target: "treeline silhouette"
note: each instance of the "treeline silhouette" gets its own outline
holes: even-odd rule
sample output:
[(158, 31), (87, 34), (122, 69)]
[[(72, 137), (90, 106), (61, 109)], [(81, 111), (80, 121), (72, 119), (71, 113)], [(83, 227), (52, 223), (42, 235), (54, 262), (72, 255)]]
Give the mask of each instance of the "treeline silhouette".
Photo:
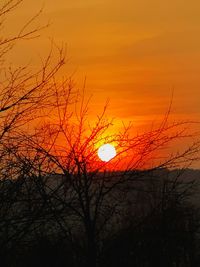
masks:
[[(64, 207), (58, 197), (66, 202), (65, 190), (63, 180), (65, 175), (49, 175), (45, 177), (20, 177), (15, 180), (6, 179), (0, 183), (0, 217), (0, 242), (1, 266), (50, 266), (54, 267), (71, 266), (95, 266), (111, 266), (169, 266), (199, 266), (200, 260), (199, 218), (198, 187), (197, 181), (200, 171), (184, 170), (178, 170), (170, 171), (166, 169), (163, 169), (145, 173), (138, 171), (128, 175), (143, 178), (133, 183), (129, 180), (116, 188), (107, 199), (108, 205), (115, 206), (113, 213), (106, 215), (107, 223), (103, 230), (99, 229), (95, 236), (95, 255), (88, 254), (88, 247), (87, 236), (80, 220), (72, 214), (71, 209)], [(105, 212), (111, 212), (110, 207), (108, 211), (105, 204)], [(96, 257), (90, 263), (90, 256)], [(120, 202), (114, 201), (115, 197), (119, 198)], [(113, 175), (121, 175), (119, 172)], [(101, 217), (105, 219), (105, 214)]]
[[(186, 121), (169, 122), (171, 103), (161, 122), (151, 126), (147, 132), (139, 133), (129, 124), (112, 130), (113, 120), (105, 117), (107, 104), (93, 122), (88, 118), (89, 102), (80, 90), (75, 90), (71, 77), (60, 79), (56, 78), (58, 72), (65, 62), (65, 49), (57, 47), (52, 40), (49, 51), (37, 70), (29, 65), (19, 66), (10, 63), (10, 51), (24, 40), (38, 37), (44, 26), (36, 26), (41, 11), (20, 26), (18, 31), (12, 35), (4, 36), (7, 32), (6, 20), (24, 0), (6, 0), (0, 3), (0, 31), (4, 33), (0, 38), (0, 242), (0, 267), (24, 267), (39, 266), (58, 267), (65, 266), (74, 267), (127, 266), (146, 267), (155, 266), (182, 267), (199, 266), (200, 261), (199, 248), (199, 226), (198, 185), (199, 171), (191, 171), (186, 168), (199, 159), (200, 143), (198, 134), (192, 130), (195, 123)], [(117, 151), (117, 156), (108, 163), (100, 161), (97, 155), (98, 146), (106, 143), (113, 144)], [(180, 151), (176, 149), (182, 140)], [(173, 152), (168, 147), (174, 147)]]

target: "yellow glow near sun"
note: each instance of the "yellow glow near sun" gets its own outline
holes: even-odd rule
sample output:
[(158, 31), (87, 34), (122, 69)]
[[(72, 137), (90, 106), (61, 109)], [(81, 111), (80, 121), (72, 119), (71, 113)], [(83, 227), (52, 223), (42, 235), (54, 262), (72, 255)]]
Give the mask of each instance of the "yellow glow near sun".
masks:
[(97, 153), (98, 153), (98, 156), (102, 161), (107, 162), (109, 161), (116, 156), (116, 150), (114, 146), (110, 144), (105, 144), (101, 146), (100, 146)]

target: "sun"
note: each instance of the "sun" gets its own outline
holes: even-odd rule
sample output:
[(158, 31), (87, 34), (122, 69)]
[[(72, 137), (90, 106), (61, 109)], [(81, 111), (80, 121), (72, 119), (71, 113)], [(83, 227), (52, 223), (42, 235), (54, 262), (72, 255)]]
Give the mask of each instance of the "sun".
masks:
[(116, 150), (114, 146), (110, 144), (105, 144), (101, 146), (100, 146), (97, 153), (99, 158), (103, 161), (106, 162), (110, 161), (110, 160), (116, 156)]

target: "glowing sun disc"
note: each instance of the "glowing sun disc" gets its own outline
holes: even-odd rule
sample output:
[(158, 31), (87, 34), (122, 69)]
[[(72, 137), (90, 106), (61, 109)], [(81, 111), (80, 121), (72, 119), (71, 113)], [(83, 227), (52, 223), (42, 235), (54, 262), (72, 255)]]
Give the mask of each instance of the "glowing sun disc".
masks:
[(106, 144), (102, 145), (100, 148), (99, 146), (98, 153), (97, 151), (98, 156), (102, 161), (107, 162), (109, 161), (116, 156), (116, 151), (114, 146), (110, 144)]

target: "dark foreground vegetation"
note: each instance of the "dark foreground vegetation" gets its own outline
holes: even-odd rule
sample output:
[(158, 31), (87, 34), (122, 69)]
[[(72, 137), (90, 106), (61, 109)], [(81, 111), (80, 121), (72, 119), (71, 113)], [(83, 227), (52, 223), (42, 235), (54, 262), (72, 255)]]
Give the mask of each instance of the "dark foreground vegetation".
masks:
[[(16, 44), (28, 39), (36, 38), (44, 27), (37, 26), (40, 12), (22, 24), (14, 36), (0, 36), (0, 267), (33, 267), (37, 266), (60, 267), (64, 266), (75, 267), (127, 266), (144, 267), (162, 266), (171, 267), (192, 267), (200, 265), (199, 214), (199, 171), (187, 169), (195, 161), (199, 159), (200, 146), (199, 135), (192, 130), (195, 122), (169, 122), (170, 106), (162, 121), (143, 133), (138, 133), (129, 125), (125, 125), (117, 130), (110, 131), (114, 121), (105, 118), (106, 106), (93, 123), (88, 118), (88, 101), (74, 87), (70, 78), (56, 80), (57, 74), (65, 61), (64, 49), (60, 48), (52, 42), (49, 51), (42, 61), (41, 67), (33, 71), (29, 65), (16, 67), (7, 56)], [(6, 22), (9, 17), (23, 1), (19, 0), (6, 0), (0, 3), (0, 29), (6, 33)], [(97, 156), (97, 150), (100, 145), (107, 143), (114, 144), (118, 155), (108, 163), (102, 162)], [(174, 147), (173, 151), (168, 149)]]
[[(200, 171), (191, 169), (168, 171), (166, 168), (149, 173), (135, 172), (127, 174), (129, 179), (113, 191), (106, 200), (101, 211), (94, 235), (93, 229), (83, 225), (91, 222), (89, 218), (75, 215), (77, 210), (81, 213), (82, 208), (75, 195), (73, 197), (65, 195), (66, 177), (62, 175), (53, 175), (49, 177), (21, 177), (14, 181), (8, 180), (1, 181), (0, 190), (1, 201), (0, 212), (0, 226), (1, 266), (50, 266), (54, 267), (71, 266), (134, 266), (139, 267), (168, 266), (200, 266), (200, 241), (199, 237), (200, 209), (198, 181), (200, 175)], [(133, 184), (131, 180), (132, 176), (141, 178)], [(88, 247), (88, 240), (91, 236), (93, 242), (92, 247)], [(74, 212), (69, 206), (74, 201)], [(115, 172), (115, 176), (122, 175)]]

